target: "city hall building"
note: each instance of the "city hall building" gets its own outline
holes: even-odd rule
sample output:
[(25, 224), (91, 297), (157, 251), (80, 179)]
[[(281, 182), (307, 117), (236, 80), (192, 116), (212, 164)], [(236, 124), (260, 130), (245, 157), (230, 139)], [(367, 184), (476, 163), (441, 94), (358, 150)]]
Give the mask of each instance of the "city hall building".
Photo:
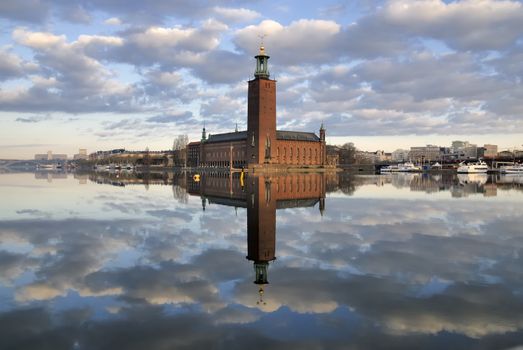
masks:
[(208, 167), (261, 168), (323, 167), (327, 164), (326, 159), (325, 128), (321, 125), (318, 136), (311, 132), (304, 132), (277, 130), (276, 117), (276, 80), (270, 79), (268, 64), (269, 56), (265, 54), (264, 47), (261, 45), (259, 53), (256, 57), (256, 66), (254, 78), (248, 82), (248, 97), (247, 130), (211, 135), (207, 138), (205, 127), (203, 128), (201, 141), (189, 143), (187, 149), (187, 165), (193, 167)]

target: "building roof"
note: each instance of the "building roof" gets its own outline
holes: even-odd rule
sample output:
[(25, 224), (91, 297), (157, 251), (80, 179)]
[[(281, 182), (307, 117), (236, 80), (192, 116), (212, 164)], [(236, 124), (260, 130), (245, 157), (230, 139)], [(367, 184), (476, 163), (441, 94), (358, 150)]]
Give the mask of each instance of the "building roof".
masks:
[(228, 133), (218, 134), (209, 135), (208, 140), (207, 138), (206, 143), (223, 142), (237, 141), (244, 140), (247, 138), (247, 131), (240, 131), (238, 132), (232, 132)]
[[(319, 137), (315, 134), (310, 132), (306, 132), (288, 131), (276, 130), (276, 136), (277, 140), (303, 141), (311, 141), (316, 142), (320, 141)], [(247, 139), (247, 131), (240, 131), (238, 132), (234, 132), (218, 134), (209, 135), (206, 143), (224, 142), (239, 141)]]
[(319, 137), (315, 134), (310, 132), (306, 132), (288, 131), (277, 130), (276, 134), (278, 140), (304, 141), (316, 141), (314, 142), (320, 141)]

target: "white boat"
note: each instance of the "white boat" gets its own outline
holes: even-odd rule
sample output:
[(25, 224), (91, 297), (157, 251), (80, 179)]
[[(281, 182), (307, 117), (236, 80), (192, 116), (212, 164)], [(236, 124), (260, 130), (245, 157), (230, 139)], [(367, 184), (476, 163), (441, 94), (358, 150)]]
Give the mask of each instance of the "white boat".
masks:
[(415, 165), (411, 162), (405, 162), (405, 163), (398, 165), (399, 170), (397, 171), (402, 172), (418, 172), (422, 170), (420, 166), (417, 166)]
[(389, 166), (385, 166), (380, 169), (380, 173), (384, 173), (399, 172), (399, 168), (398, 165), (387, 165)]
[(459, 164), (459, 166), (457, 170), (458, 173), (485, 173), (489, 170), (488, 166), (485, 162), (481, 161), (473, 163), (471, 163), (467, 164), (463, 162)]
[(514, 165), (501, 166), (500, 168), (500, 172), (504, 174), (519, 174), (523, 175), (523, 164), (512, 164)]

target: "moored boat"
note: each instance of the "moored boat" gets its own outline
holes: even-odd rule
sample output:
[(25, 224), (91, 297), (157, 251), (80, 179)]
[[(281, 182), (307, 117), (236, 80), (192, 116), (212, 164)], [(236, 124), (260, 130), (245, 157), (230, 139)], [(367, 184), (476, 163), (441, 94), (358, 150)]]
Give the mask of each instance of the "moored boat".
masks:
[(465, 164), (467, 163), (461, 162), (457, 170), (458, 173), (487, 173), (489, 169), (487, 164), (482, 161), (478, 161), (480, 162), (471, 163)]
[(519, 174), (523, 175), (523, 164), (512, 164), (514, 165), (501, 166), (500, 168), (500, 172), (504, 174)]
[(404, 163), (399, 165), (399, 172), (418, 172), (422, 170), (420, 166), (417, 166), (415, 165), (411, 162), (406, 162)]
[(380, 169), (380, 173), (385, 173), (398, 172), (399, 170), (399, 169), (398, 165), (387, 165), (389, 166), (385, 166)]

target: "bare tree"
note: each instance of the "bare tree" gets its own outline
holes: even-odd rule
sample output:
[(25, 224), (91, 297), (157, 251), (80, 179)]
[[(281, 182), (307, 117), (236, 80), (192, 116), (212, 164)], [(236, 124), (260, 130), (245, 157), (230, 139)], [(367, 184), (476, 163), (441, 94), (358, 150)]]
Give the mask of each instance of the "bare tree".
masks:
[(173, 161), (175, 165), (177, 165), (182, 166), (180, 165), (186, 166), (186, 149), (188, 142), (188, 136), (185, 134), (181, 135), (179, 135), (174, 139), (173, 144)]
[(185, 134), (181, 135), (176, 136), (173, 142), (173, 151), (177, 151), (185, 149), (188, 143), (188, 136)]

